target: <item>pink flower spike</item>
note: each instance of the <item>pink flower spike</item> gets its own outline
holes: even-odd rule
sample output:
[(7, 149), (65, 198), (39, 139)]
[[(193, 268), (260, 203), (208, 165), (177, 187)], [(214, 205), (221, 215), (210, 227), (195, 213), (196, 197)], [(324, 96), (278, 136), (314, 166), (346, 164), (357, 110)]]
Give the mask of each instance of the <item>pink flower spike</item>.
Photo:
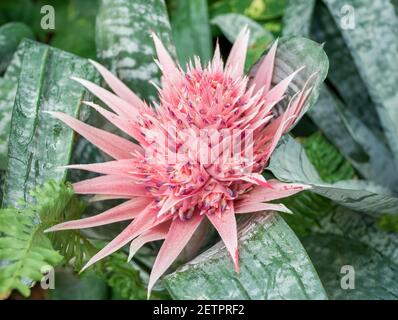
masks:
[(246, 25), (239, 34), (232, 48), (226, 63), (226, 67), (232, 71), (232, 75), (236, 77), (242, 77), (244, 69), (249, 38), (250, 32)]
[[(287, 184), (274, 179), (265, 179), (263, 173), (274, 150), (281, 137), (296, 123), (306, 108), (315, 81), (316, 74), (308, 78), (304, 86), (291, 98), (292, 84), (301, 68), (289, 75), (279, 83), (275, 83), (274, 71), (278, 47), (276, 40), (268, 53), (259, 63), (253, 78), (249, 79), (244, 73), (245, 60), (249, 41), (249, 28), (244, 28), (239, 34), (225, 65), (217, 43), (212, 61), (203, 66), (197, 56), (188, 63), (185, 71), (177, 64), (156, 35), (152, 34), (159, 66), (163, 74), (161, 84), (157, 85), (159, 99), (147, 105), (113, 74), (97, 62), (91, 61), (113, 92), (107, 90), (84, 79), (73, 78), (103, 101), (111, 110), (91, 102), (84, 102), (105, 118), (111, 124), (123, 131), (125, 138), (84, 123), (68, 115), (56, 112), (51, 113), (115, 160), (102, 163), (68, 165), (69, 169), (84, 170), (100, 174), (100, 176), (75, 183), (73, 187), (77, 194), (93, 195), (92, 201), (103, 201), (111, 199), (123, 199), (123, 203), (100, 214), (79, 220), (66, 222), (52, 227), (46, 231), (88, 228), (121, 221), (133, 220), (124, 230), (88, 261), (83, 270), (129, 243), (130, 247), (130, 258), (147, 242), (165, 239), (153, 266), (148, 285), (148, 296), (156, 282), (170, 266), (188, 242), (203, 219), (207, 218), (220, 235), (238, 273), (239, 263), (236, 215), (261, 211), (290, 212), (284, 205), (269, 203), (295, 194), (311, 187), (301, 184)], [(293, 87), (297, 90), (297, 80)]]
[(204, 216), (196, 214), (190, 219), (183, 221), (178, 218), (174, 219), (170, 227), (169, 231), (163, 244), (158, 254), (152, 269), (150, 276), (148, 287), (148, 299), (155, 283), (160, 277), (169, 267), (172, 263), (177, 257), (183, 249), (190, 239), (202, 220)]
[(82, 219), (69, 221), (56, 225), (46, 230), (45, 232), (49, 232), (65, 230), (89, 228), (127, 220), (131, 220), (135, 218), (144, 208), (148, 206), (151, 200), (144, 198), (139, 198), (137, 199), (133, 199), (123, 203), (102, 213)]
[(100, 64), (90, 59), (88, 60), (92, 63), (102, 76), (110, 87), (120, 98), (129, 102), (138, 109), (146, 108), (144, 102), (135, 94), (121, 81), (114, 75), (104, 67)]
[(228, 208), (222, 213), (221, 217), (216, 214), (207, 214), (207, 217), (216, 229), (220, 235), (234, 263), (236, 272), (239, 273), (239, 259), (237, 237), (237, 226), (236, 222), (234, 209), (231, 203)]

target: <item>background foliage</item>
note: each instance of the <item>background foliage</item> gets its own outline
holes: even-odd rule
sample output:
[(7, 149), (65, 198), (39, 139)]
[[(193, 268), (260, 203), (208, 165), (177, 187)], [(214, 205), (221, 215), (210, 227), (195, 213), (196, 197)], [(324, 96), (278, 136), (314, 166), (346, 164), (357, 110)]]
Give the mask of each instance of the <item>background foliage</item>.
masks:
[[(0, 5), (0, 171), (3, 208), (0, 212), (0, 298), (35, 297), (38, 291), (43, 299), (145, 299), (147, 280), (159, 243), (145, 246), (129, 264), (125, 250), (115, 253), (82, 275), (77, 272), (89, 258), (121, 229), (122, 225), (50, 234), (42, 233), (46, 228), (56, 223), (99, 212), (115, 203), (90, 201), (75, 196), (68, 181), (76, 181), (87, 177), (87, 173), (74, 172), (70, 175), (56, 167), (70, 163), (86, 163), (103, 161), (105, 155), (46, 115), (46, 111), (64, 111), (97, 126), (106, 126), (103, 120), (80, 105), (80, 101), (91, 97), (82, 87), (69, 80), (72, 74), (100, 83), (100, 79), (86, 58), (98, 60), (112, 70), (144, 99), (156, 99), (155, 90), (149, 82), (159, 83), (159, 73), (153, 60), (154, 50), (147, 30), (155, 30), (183, 66), (195, 54), (205, 61), (210, 60), (216, 40), (220, 43), (222, 54), (226, 57), (240, 29), (247, 24), (251, 32), (246, 68), (249, 72), (275, 39), (280, 38), (274, 81), (280, 80), (286, 71), (307, 64), (306, 76), (317, 70), (318, 77), (307, 113), (293, 131), (281, 141), (264, 174), (286, 181), (310, 184), (314, 188), (284, 200), (294, 214), (272, 215), (256, 215), (240, 224), (241, 274), (236, 275), (222, 245), (216, 237), (209, 237), (200, 255), (189, 263), (184, 255), (154, 291), (152, 298), (267, 299), (396, 299), (398, 295), (398, 172), (398, 63), (398, 5), (394, 0), (207, 0), (1, 0)], [(41, 267), (48, 264), (56, 267), (56, 289), (44, 291), (34, 284), (42, 278)], [(47, 3), (55, 8), (55, 30), (44, 30), (39, 26), (43, 15), (40, 10)], [(344, 264), (355, 268), (355, 290), (342, 290), (340, 283)], [(293, 87), (302, 87), (304, 78), (296, 78)]]

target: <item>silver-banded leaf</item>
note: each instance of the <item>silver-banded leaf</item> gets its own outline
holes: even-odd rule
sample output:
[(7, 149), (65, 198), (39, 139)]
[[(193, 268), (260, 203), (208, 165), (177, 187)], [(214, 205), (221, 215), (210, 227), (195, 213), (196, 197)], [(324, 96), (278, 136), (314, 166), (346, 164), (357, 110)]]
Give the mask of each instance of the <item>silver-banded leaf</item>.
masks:
[(148, 100), (152, 100), (156, 98), (157, 94), (156, 88), (150, 83), (152, 81), (159, 85), (160, 72), (154, 60), (155, 56), (155, 51), (150, 32), (154, 30), (172, 54), (175, 55), (175, 49), (172, 43), (171, 29), (164, 0), (101, 0), (99, 11), (97, 15), (96, 26), (96, 38), (97, 56), (101, 62), (113, 72), (135, 92), (143, 98)]
[(2, 74), (5, 70), (9, 64), (20, 42), (24, 38), (29, 38), (33, 39), (33, 34), (29, 27), (23, 23), (19, 22), (10, 22), (0, 27), (0, 74)]
[(316, 0), (288, 0), (288, 4), (287, 4), (283, 18), (283, 25), (284, 23), (283, 34), (285, 35), (308, 36), (310, 33), (311, 22)]
[(239, 233), (240, 267), (240, 274), (236, 273), (230, 257), (225, 247), (221, 242), (202, 254), (173, 273), (164, 278), (165, 285), (173, 298), (182, 299), (265, 299), (269, 300), (278, 299), (328, 299), (321, 283), (305, 251), (296, 236), (280, 216), (270, 213), (254, 215), (241, 226)]
[[(301, 37), (284, 37), (279, 40), (278, 48), (276, 54), (272, 84), (275, 85), (290, 75), (301, 67), (306, 67), (298, 73), (292, 81), (286, 93), (286, 98), (281, 102), (277, 104), (276, 109), (280, 112), (286, 109), (288, 103), (293, 96), (298, 92), (303, 89), (304, 85), (309, 81), (312, 88), (312, 92), (304, 108), (303, 112), (311, 108), (317, 100), (320, 88), (327, 75), (329, 66), (328, 59), (321, 45), (311, 40)], [(263, 57), (253, 67), (250, 72), (250, 77), (256, 73)]]
[(7, 165), (8, 153), (8, 142), (10, 130), (11, 118), (13, 106), (18, 84), (18, 80), (26, 41), (22, 40), (5, 72), (3, 78), (0, 78), (0, 170), (5, 170)]
[[(348, 2), (345, 0), (324, 0), (343, 36), (353, 56), (354, 61), (372, 99), (376, 104), (376, 108), (383, 126), (384, 131), (387, 138), (397, 164), (398, 164), (398, 128), (397, 124), (398, 118), (397, 108), (398, 104), (398, 65), (396, 62), (398, 54), (398, 20), (392, 3), (388, 0), (380, 0), (371, 2), (364, 0), (352, 0)], [(341, 23), (341, 8), (347, 4), (351, 5), (354, 10), (355, 18), (355, 28), (347, 28), (346, 25)]]
[(16, 87), (12, 81), (8, 79), (4, 78), (0, 78), (0, 170), (5, 170), (7, 163), (7, 158), (8, 140), (11, 118), (11, 116), (16, 89)]
[(212, 53), (212, 43), (210, 25), (209, 21), (207, 0), (192, 0), (188, 1), (184, 0), (178, 0), (176, 3), (176, 11), (173, 15), (171, 20), (173, 35), (179, 60), (182, 66), (196, 55), (201, 58), (202, 63), (206, 63), (210, 60)]
[[(330, 62), (330, 68), (328, 78), (330, 82), (329, 85), (337, 91), (342, 100), (347, 106), (346, 108), (355, 115), (381, 140), (386, 140), (383, 136), (380, 120), (376, 110), (375, 102), (371, 98), (365, 84), (353, 59), (355, 52), (351, 52), (337, 25), (327, 7), (321, 2), (317, 2), (314, 15), (313, 23), (311, 27), (311, 36), (317, 41), (321, 43), (325, 43), (324, 47)], [(345, 23), (339, 20), (337, 23)]]
[(369, 247), (354, 240), (350, 240), (343, 237), (321, 234), (315, 234), (304, 239), (303, 240), (307, 250), (315, 263), (318, 272), (328, 294), (331, 299), (343, 299), (356, 300), (360, 299), (369, 300), (394, 300), (398, 298), (398, 288), (396, 285), (396, 280), (398, 276), (398, 265), (393, 263), (381, 253)]
[(53, 179), (58, 181), (64, 179), (66, 171), (57, 167), (68, 164), (70, 158), (73, 140), (73, 131), (45, 112), (48, 111), (61, 111), (78, 118), (81, 103), (86, 93), (85, 88), (69, 78), (72, 76), (81, 77), (95, 82), (99, 82), (99, 77), (92, 65), (86, 60), (65, 52), (32, 41), (28, 41), (25, 48), (14, 106), (12, 118), (8, 152), (9, 157), (4, 190), (3, 206), (15, 205), (18, 199), (28, 199), (28, 191), (48, 180)]
[(377, 113), (375, 107), (368, 94), (365, 86), (353, 62), (351, 54), (347, 47), (341, 34), (327, 9), (321, 2), (317, 2), (314, 15), (314, 1), (290, 1), (284, 19), (285, 26), (284, 35), (291, 35), (300, 34), (306, 36), (310, 35), (318, 41), (325, 44), (325, 49), (330, 61), (330, 66), (328, 78), (344, 101), (339, 100), (326, 85), (322, 86), (319, 98), (316, 105), (307, 113), (328, 138), (332, 142), (339, 148), (342, 153), (354, 166), (362, 176), (379, 184), (387, 186), (396, 190), (397, 181), (394, 175), (389, 174), (395, 167), (392, 155), (383, 140)]
[(344, 206), (354, 210), (364, 212), (372, 215), (391, 214), (398, 214), (398, 198), (391, 195), (389, 190), (366, 181), (350, 180), (342, 181), (332, 184), (323, 182), (319, 176), (316, 170), (307, 157), (304, 150), (301, 145), (289, 136), (285, 136), (281, 141), (271, 158), (268, 168), (279, 180), (290, 182), (299, 182), (311, 185), (313, 187), (312, 191), (328, 198)]
[(319, 98), (315, 106), (309, 111), (309, 115), (321, 129), (327, 138), (336, 145), (340, 151), (358, 171), (362, 176), (381, 185), (385, 185), (393, 190), (397, 188), (397, 177), (390, 173), (395, 171), (395, 166), (391, 152), (385, 144), (371, 131), (367, 125), (362, 122), (360, 118), (353, 114), (331, 91), (327, 86), (322, 86)]

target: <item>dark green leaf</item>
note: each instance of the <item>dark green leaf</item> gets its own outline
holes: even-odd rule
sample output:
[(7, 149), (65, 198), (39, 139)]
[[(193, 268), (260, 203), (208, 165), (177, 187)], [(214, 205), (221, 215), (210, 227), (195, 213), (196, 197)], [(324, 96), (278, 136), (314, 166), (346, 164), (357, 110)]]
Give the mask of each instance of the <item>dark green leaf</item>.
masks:
[(93, 272), (87, 272), (80, 276), (76, 275), (70, 269), (56, 269), (56, 282), (54, 290), (49, 290), (49, 298), (53, 300), (100, 300), (108, 298), (108, 288), (106, 282), (100, 277)]
[(178, 0), (176, 11), (172, 17), (171, 21), (172, 25), (173, 35), (179, 60), (182, 66), (196, 55), (201, 58), (202, 63), (206, 63), (210, 60), (212, 53), (212, 42), (208, 14), (207, 0), (192, 0), (188, 1), (184, 0)]
[(20, 42), (24, 38), (29, 38), (33, 39), (33, 34), (29, 27), (22, 23), (18, 22), (12, 22), (4, 25), (0, 27), (0, 74), (2, 74), (5, 70), (9, 64)]

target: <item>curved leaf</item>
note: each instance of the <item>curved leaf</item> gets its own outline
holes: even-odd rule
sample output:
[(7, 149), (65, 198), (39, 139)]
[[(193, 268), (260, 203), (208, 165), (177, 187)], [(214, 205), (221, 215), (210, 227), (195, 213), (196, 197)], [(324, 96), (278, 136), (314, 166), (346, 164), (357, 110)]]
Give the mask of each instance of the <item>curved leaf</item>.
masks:
[(398, 55), (398, 20), (393, 6), (389, 0), (380, 0), (371, 2), (364, 0), (351, 0), (349, 3), (354, 10), (356, 27), (352, 28), (347, 28), (341, 22), (341, 8), (348, 3), (344, 0), (324, 0), (343, 36), (352, 55), (356, 66), (372, 99), (375, 103), (386, 137), (391, 148), (396, 162), (398, 165), (398, 116), (396, 111), (398, 103), (398, 65), (395, 60)]
[(322, 181), (318, 173), (307, 157), (302, 146), (289, 136), (285, 136), (271, 157), (270, 163), (267, 169), (271, 171), (278, 179), (288, 182), (298, 182), (308, 184), (314, 187), (312, 191), (351, 209), (368, 213), (373, 215), (390, 214), (398, 214), (398, 198), (393, 197), (387, 189), (370, 183), (365, 181), (352, 180), (348, 181), (341, 181), (333, 184), (329, 184)]
[(9, 64), (20, 42), (24, 38), (33, 38), (33, 34), (29, 27), (23, 23), (19, 22), (10, 22), (0, 27), (0, 74), (2, 74), (5, 70)]

